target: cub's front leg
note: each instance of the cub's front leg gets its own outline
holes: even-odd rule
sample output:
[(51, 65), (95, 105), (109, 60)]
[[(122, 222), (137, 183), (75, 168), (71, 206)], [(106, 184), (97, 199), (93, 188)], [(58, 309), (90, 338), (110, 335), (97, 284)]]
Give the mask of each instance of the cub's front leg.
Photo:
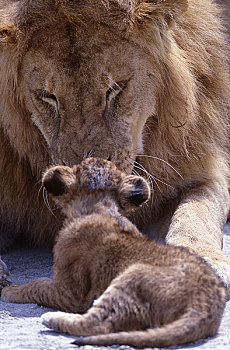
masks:
[(52, 279), (46, 278), (40, 278), (24, 285), (13, 285), (3, 288), (1, 295), (1, 297), (5, 302), (18, 303), (36, 303), (44, 305), (49, 306), (54, 303), (57, 293), (57, 287)]
[(62, 310), (66, 311), (70, 310), (71, 306), (70, 305), (73, 298), (71, 293), (65, 288), (51, 279), (47, 278), (41, 278), (24, 285), (14, 285), (7, 287), (3, 288), (1, 295), (2, 301), (13, 303), (36, 303), (48, 307)]
[(89, 293), (85, 296), (81, 291), (77, 290), (77, 285), (74, 295), (68, 286), (69, 285), (64, 285), (60, 282), (47, 278), (40, 278), (24, 285), (14, 285), (7, 287), (3, 288), (1, 296), (3, 301), (7, 302), (16, 303), (36, 303), (47, 307), (56, 309), (61, 310), (66, 312), (83, 313), (88, 309), (91, 304), (94, 296)]
[(178, 246), (183, 246), (205, 258), (221, 278), (225, 284), (229, 293), (230, 289), (230, 260), (223, 254), (221, 250), (223, 246), (223, 227), (226, 222), (230, 204), (230, 200), (227, 183), (223, 179), (223, 181), (210, 182), (196, 187), (192, 189), (184, 195), (174, 214), (165, 240), (170, 244)]

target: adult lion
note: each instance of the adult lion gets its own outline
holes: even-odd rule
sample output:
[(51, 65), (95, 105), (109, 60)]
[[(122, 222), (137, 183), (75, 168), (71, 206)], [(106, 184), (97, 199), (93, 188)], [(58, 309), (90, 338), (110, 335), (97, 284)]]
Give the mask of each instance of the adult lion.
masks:
[(1, 181), (0, 185), (1, 199), (0, 209), (1, 221), (0, 248), (8, 246), (16, 237), (27, 236), (40, 241), (53, 237), (61, 223), (60, 215), (52, 216), (43, 203), (42, 196), (38, 196), (41, 174), (49, 164), (65, 164), (71, 166), (90, 154), (112, 160), (122, 170), (128, 172), (146, 170), (153, 178), (154, 194), (151, 202), (135, 219), (141, 229), (160, 238), (166, 236), (167, 242), (188, 247), (207, 259), (218, 272), (228, 286), (230, 282), (230, 262), (222, 253), (222, 232), (229, 208), (227, 149), (227, 100), (229, 96), (229, 78), (226, 60), (225, 41), (219, 19), (220, 11), (212, 0), (151, 0), (81, 0), (0, 0), (0, 35), (1, 39), (0, 90), (1, 129), (0, 145)]

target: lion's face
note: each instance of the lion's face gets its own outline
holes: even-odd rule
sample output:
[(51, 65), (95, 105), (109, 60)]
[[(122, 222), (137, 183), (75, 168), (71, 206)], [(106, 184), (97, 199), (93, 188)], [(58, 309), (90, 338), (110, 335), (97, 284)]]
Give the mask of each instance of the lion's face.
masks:
[(141, 48), (110, 31), (107, 27), (99, 26), (95, 27), (77, 26), (71, 28), (55, 24), (50, 30), (52, 35), (47, 34), (47, 29), (33, 36), (31, 46), (23, 58), (20, 74), (22, 78), (22, 88), (24, 104), (30, 115), (33, 122), (40, 131), (47, 143), (53, 163), (64, 164), (70, 166), (79, 162), (87, 155), (96, 156), (111, 160), (117, 164), (120, 169), (130, 172), (137, 153), (141, 153), (143, 148), (142, 137), (143, 129), (147, 119), (154, 113), (154, 86), (152, 76), (154, 72), (154, 65)]
[[(205, 144), (210, 143), (209, 133), (205, 134), (207, 120), (206, 113), (210, 111), (210, 116), (215, 114), (216, 108), (222, 110), (224, 105), (208, 101), (200, 88), (200, 81), (204, 78), (204, 85), (211, 79), (216, 82), (217, 76), (211, 78), (212, 72), (207, 73), (205, 66), (209, 68), (209, 63), (194, 71), (194, 67), (198, 64), (188, 48), (193, 43), (182, 36), (186, 33), (178, 34), (179, 25), (183, 28), (187, 14), (188, 0), (147, 1), (143, 0), (124, 1), (120, 0), (45, 0), (36, 0), (32, 2), (22, 0), (8, 5), (0, 5), (0, 15), (4, 12), (5, 23), (0, 24), (0, 89), (1, 93), (0, 106), (2, 113), (2, 125), (13, 147), (19, 154), (20, 158), (28, 159), (32, 169), (39, 178), (46, 167), (52, 164), (60, 164), (71, 166), (90, 156), (112, 160), (120, 170), (131, 173), (137, 155), (141, 153), (135, 170), (144, 170), (154, 175), (159, 189), (164, 187), (165, 193), (176, 184), (184, 181), (180, 173), (185, 177), (197, 179), (196, 172), (190, 170), (196, 166), (200, 178), (199, 158), (207, 152)], [(221, 140), (222, 130), (218, 123), (213, 135)], [(201, 114), (199, 102), (203, 107)], [(203, 137), (207, 137), (207, 141), (203, 142)], [(198, 130), (198, 123), (203, 123)], [(211, 102), (213, 110), (209, 111)]]

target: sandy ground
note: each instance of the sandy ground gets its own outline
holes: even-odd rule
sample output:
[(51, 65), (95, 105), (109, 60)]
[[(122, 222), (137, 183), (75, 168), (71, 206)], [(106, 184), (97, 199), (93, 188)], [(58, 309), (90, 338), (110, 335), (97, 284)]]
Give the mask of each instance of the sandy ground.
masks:
[[(5, 303), (0, 300), (0, 349), (8, 350), (9, 349), (38, 349), (42, 350), (55, 349), (76, 349), (77, 347), (71, 344), (75, 336), (69, 336), (51, 331), (41, 324), (40, 315), (51, 309), (31, 304), (17, 304)], [(1, 256), (10, 269), (14, 283), (22, 284), (30, 281), (38, 277), (48, 277), (52, 276), (52, 254), (50, 250), (42, 249), (34, 249), (22, 247)], [(230, 349), (230, 301), (226, 306), (225, 313), (217, 336), (207, 340), (203, 340), (180, 347), (173, 347), (173, 349), (192, 349), (196, 350), (205, 349), (217, 349), (219, 350)], [(230, 259), (230, 223), (225, 226), (225, 241), (224, 250)], [(95, 347), (85, 346), (84, 349), (99, 349), (99, 347)], [(129, 349), (129, 347), (123, 346), (118, 349)]]

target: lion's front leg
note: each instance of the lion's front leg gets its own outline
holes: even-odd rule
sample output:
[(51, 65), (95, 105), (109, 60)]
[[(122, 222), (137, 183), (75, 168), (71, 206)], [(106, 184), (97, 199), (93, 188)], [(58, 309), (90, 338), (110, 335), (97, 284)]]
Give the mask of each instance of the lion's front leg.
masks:
[(225, 283), (226, 287), (230, 290), (230, 261), (221, 251), (223, 243), (223, 227), (226, 221), (230, 205), (230, 199), (227, 185), (223, 180), (223, 183), (218, 182), (214, 182), (198, 186), (192, 189), (184, 195), (173, 216), (166, 238), (167, 243), (179, 246), (183, 246), (203, 257), (208, 261)]

